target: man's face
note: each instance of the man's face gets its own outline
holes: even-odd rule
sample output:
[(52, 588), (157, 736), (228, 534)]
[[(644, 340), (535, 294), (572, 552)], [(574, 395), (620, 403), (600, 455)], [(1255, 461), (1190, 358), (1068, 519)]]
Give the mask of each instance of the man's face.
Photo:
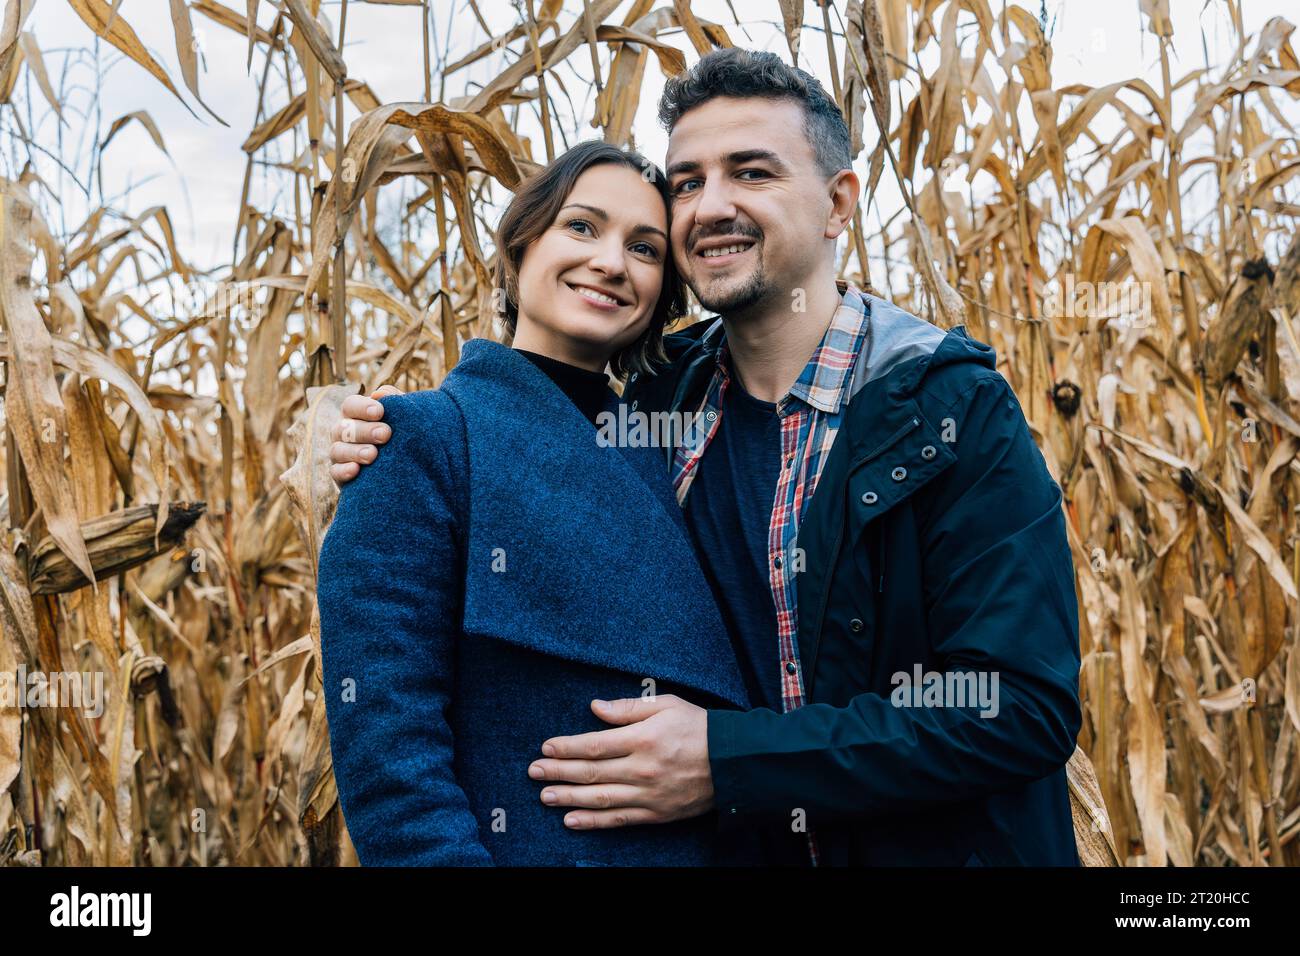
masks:
[(803, 106), (791, 99), (717, 97), (683, 114), (671, 132), (665, 167), (673, 199), (670, 235), (677, 268), (705, 308), (718, 313), (740, 313), (776, 295), (788, 302), (793, 289), (804, 287), (827, 251), (827, 222), (831, 209), (828, 180), (817, 167), (812, 146), (805, 136)]

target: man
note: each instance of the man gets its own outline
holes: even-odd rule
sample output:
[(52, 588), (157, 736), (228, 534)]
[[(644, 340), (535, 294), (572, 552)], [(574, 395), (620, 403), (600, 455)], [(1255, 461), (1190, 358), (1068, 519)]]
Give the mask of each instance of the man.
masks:
[[(1078, 865), (1064, 770), (1079, 732), (1077, 606), (1059, 488), (1046, 470), (1012, 390), (996, 370), (993, 351), (957, 329), (947, 332), (835, 280), (835, 242), (851, 221), (861, 185), (850, 167), (849, 137), (840, 111), (814, 78), (770, 54), (727, 48), (711, 53), (666, 85), (659, 112), (671, 135), (665, 167), (674, 200), (670, 239), (679, 269), (704, 307), (721, 315), (664, 338), (671, 365), (656, 376), (632, 377), (624, 394), (634, 410), (700, 413), (669, 463), (680, 501), (757, 707), (747, 712), (707, 711), (674, 697), (592, 703), (611, 730), (548, 740), (528, 773), (546, 783), (541, 798), (569, 810), (565, 823), (580, 828), (654, 824), (717, 809), (720, 827), (747, 829), (763, 841), (768, 862), (845, 865)], [(336, 480), (349, 480), (386, 437), (379, 403), (358, 395), (347, 400), (331, 454)]]

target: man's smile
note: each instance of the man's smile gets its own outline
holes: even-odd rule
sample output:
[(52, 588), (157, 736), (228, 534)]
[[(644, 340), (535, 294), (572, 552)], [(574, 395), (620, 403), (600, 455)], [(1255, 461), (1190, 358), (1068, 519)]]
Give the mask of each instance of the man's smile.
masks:
[(713, 240), (706, 240), (697, 244), (694, 251), (694, 256), (710, 266), (718, 266), (729, 265), (737, 260), (756, 245), (756, 241), (748, 238), (725, 238)]

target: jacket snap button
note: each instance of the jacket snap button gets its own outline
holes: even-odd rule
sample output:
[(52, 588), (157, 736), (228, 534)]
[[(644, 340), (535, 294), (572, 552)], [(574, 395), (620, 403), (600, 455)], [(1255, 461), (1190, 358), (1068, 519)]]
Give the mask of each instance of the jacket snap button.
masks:
[(717, 418), (717, 412), (712, 410), (711, 410), (706, 413), (706, 420), (713, 423)]
[(795, 664), (792, 662), (787, 662), (785, 666), (786, 672), (791, 675), (795, 674), (797, 669)]
[(873, 504), (879, 499), (875, 492), (867, 491), (861, 497), (861, 501), (865, 504), (869, 505)]
[(850, 621), (850, 628), (854, 633), (861, 632), (864, 626), (862, 620), (855, 618)]
[(638, 400), (634, 400), (630, 407), (631, 411), (636, 411), (638, 404)]
[(774, 566), (779, 570), (782, 566), (782, 560), (779, 555), (774, 558)]
[(900, 466), (893, 469), (890, 476), (896, 481), (900, 481), (904, 480), (907, 474), (906, 469)]
[(922, 449), (921, 454), (924, 459), (927, 460), (933, 459), (937, 453), (935, 447), (932, 445), (927, 445)]

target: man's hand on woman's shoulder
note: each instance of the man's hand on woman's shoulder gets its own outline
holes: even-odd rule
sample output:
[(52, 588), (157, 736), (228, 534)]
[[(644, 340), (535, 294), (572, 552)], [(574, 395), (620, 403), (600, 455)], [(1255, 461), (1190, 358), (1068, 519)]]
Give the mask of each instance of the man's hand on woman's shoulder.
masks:
[(387, 396), (404, 394), (401, 390), (389, 385), (382, 385), (369, 396), (355, 395), (346, 398), (341, 405), (342, 416), (333, 427), (331, 435), (333, 442), (330, 449), (330, 474), (340, 486), (355, 478), (363, 465), (372, 463), (378, 455), (378, 446), (388, 441), (391, 436), (391, 428), (381, 421), (384, 415), (384, 407), (377, 399)]

